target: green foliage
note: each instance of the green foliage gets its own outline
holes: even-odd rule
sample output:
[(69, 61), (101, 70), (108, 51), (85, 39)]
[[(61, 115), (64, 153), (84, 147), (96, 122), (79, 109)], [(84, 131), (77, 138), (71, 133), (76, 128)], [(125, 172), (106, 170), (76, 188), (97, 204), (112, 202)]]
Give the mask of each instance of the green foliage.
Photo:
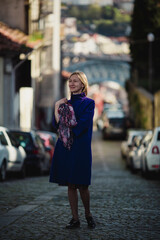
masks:
[(133, 95), (132, 101), (131, 103), (134, 110), (135, 119), (135, 123), (136, 127), (143, 128), (141, 129), (146, 129), (147, 118), (145, 112), (145, 110), (143, 108), (138, 95), (136, 92)]
[[(159, 80), (160, 83), (160, 56), (159, 52), (160, 46), (160, 1), (158, 0), (144, 0), (138, 1), (140, 0), (135, 0), (135, 2), (131, 25), (132, 26), (132, 30), (130, 38), (131, 40), (131, 47), (130, 45), (132, 60), (133, 58), (133, 68), (131, 69), (137, 69), (139, 78), (139, 85), (141, 85), (141, 79), (147, 79), (148, 77), (148, 72), (149, 64), (148, 66), (149, 52), (149, 43), (147, 40), (147, 34), (151, 32), (155, 35), (155, 40), (152, 44), (152, 52), (153, 72), (153, 76), (154, 82), (155, 81)], [(159, 87), (160, 89), (160, 85), (159, 83)]]
[(109, 6), (101, 7), (97, 4), (92, 4), (94, 5), (90, 5), (87, 7), (83, 7), (79, 8), (78, 6), (72, 6), (69, 8), (68, 13), (69, 16), (77, 18), (79, 20), (87, 20), (85, 19), (92, 21), (100, 19), (103, 19), (124, 22), (130, 22), (130, 15), (122, 13), (121, 10), (112, 6)]
[(68, 14), (72, 17), (74, 17), (78, 19), (80, 18), (80, 12), (77, 6), (72, 6), (69, 10)]
[(96, 28), (95, 28), (98, 33), (106, 35), (121, 35), (125, 34), (124, 30), (126, 27), (130, 22), (130, 15), (126, 14), (125, 14), (119, 9), (112, 6), (107, 6), (101, 7), (97, 4), (93, 4), (86, 7), (82, 7), (80, 8), (77, 6), (71, 6), (68, 11), (68, 16), (77, 18), (78, 27), (82, 27), (83, 29), (83, 24), (86, 26), (90, 27), (89, 25), (93, 23), (95, 24)]
[(43, 35), (42, 32), (38, 31), (34, 32), (31, 36), (30, 34), (29, 40), (31, 41), (35, 41), (43, 39)]
[(123, 16), (120, 11), (119, 9), (115, 8), (114, 9), (114, 18), (116, 22), (120, 22), (123, 21)]
[(101, 13), (101, 17), (104, 19), (113, 19), (114, 17), (114, 11), (112, 6), (104, 6), (103, 8), (102, 6)]
[(121, 23), (115, 22), (111, 20), (99, 20), (96, 25), (97, 25), (96, 31), (101, 34), (109, 36), (118, 36), (125, 35), (125, 30), (127, 26), (127, 24), (125, 23)]
[(134, 122), (135, 127), (138, 128), (147, 129), (148, 125), (148, 119), (147, 117), (150, 113), (149, 107), (146, 111), (146, 106), (148, 103), (145, 105), (143, 104), (141, 100), (142, 96), (136, 89), (132, 83), (131, 81), (127, 81), (126, 84), (126, 89), (128, 93), (129, 101), (131, 116), (131, 117)]
[(111, 25), (115, 22), (113, 20), (109, 20), (102, 19), (98, 20), (94, 20), (93, 23), (97, 25), (101, 24), (110, 25)]
[(101, 17), (101, 7), (100, 6), (95, 4), (96, 5), (89, 5), (89, 7), (87, 13), (88, 14), (86, 14), (88, 19), (91, 20), (96, 19), (94, 20), (102, 18)]

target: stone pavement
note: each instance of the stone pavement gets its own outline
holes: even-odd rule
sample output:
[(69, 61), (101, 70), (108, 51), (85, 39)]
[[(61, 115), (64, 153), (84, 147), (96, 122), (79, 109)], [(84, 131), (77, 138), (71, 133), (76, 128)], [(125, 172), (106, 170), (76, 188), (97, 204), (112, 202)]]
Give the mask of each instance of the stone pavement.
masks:
[(120, 156), (120, 142), (112, 141), (102, 141), (98, 133), (94, 133), (92, 149), (93, 149), (93, 160), (92, 183), (90, 187), (91, 199), (91, 207), (92, 213), (95, 218), (97, 225), (94, 230), (88, 230), (84, 217), (84, 210), (81, 201), (79, 201), (79, 212), (81, 223), (81, 228), (74, 230), (68, 230), (64, 228), (70, 219), (70, 209), (67, 197), (67, 188), (58, 186), (55, 184), (48, 183), (48, 176), (38, 177), (32, 177), (21, 180), (12, 179), (0, 184), (0, 239), (5, 240), (55, 240), (67, 240), (71, 239), (76, 240), (122, 240), (120, 239), (129, 240), (156, 240), (160, 239), (160, 182), (157, 180), (151, 180), (147, 181), (138, 175), (132, 175), (129, 171), (125, 169), (124, 163)]

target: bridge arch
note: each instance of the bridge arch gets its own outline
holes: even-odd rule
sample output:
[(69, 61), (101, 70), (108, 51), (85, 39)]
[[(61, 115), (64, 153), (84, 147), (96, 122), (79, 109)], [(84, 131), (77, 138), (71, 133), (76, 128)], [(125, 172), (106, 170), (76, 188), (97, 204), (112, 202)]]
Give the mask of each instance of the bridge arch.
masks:
[(121, 85), (123, 87), (125, 86), (125, 82), (130, 78), (130, 64), (124, 61), (114, 60), (88, 60), (86, 61), (85, 61), (70, 65), (70, 66), (65, 69), (66, 70), (70, 72), (73, 72), (77, 70), (82, 71), (86, 74), (90, 85), (108, 81), (112, 81), (117, 83)]

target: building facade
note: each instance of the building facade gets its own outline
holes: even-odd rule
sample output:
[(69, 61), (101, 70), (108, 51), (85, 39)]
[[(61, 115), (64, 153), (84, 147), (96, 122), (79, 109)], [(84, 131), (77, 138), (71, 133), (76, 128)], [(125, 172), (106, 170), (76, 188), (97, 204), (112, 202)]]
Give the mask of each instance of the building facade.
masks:
[[(29, 88), (30, 93), (32, 92), (30, 99), (30, 108), (27, 110), (31, 113), (30, 120), (30, 124), (26, 123), (26, 126), (30, 126), (32, 128), (39, 128), (44, 130), (48, 130), (52, 119), (53, 105), (55, 101), (55, 71), (53, 67), (53, 57), (54, 53), (53, 45), (55, 13), (54, 10), (53, 1), (45, 0), (44, 1), (36, 0), (32, 1), (28, 0), (24, 1), (11, 0), (7, 0), (2, 3), (2, 0), (0, 3), (0, 20), (3, 24), (7, 24), (9, 29), (11, 29), (14, 33), (14, 37), (9, 36), (9, 41), (11, 41), (13, 50), (17, 43), (21, 46), (19, 51), (12, 51), (12, 56), (7, 56), (8, 50), (6, 45), (6, 49), (0, 49), (0, 68), (1, 72), (0, 89), (6, 91), (8, 86), (10, 87), (11, 95), (11, 100), (3, 93), (3, 100), (0, 104), (0, 113), (2, 113), (0, 120), (0, 125), (13, 128), (22, 127), (21, 123), (21, 119), (24, 118), (24, 113), (21, 112), (20, 106), (24, 102), (25, 107), (24, 95), (27, 91), (23, 92), (23, 88)], [(19, 32), (24, 32), (27, 39), (26, 42), (19, 43), (18, 40), (19, 36)], [(25, 52), (22, 46), (29, 43), (28, 51)], [(8, 112), (8, 121), (6, 121), (6, 115)], [(1, 41), (0, 43), (1, 47), (3, 45)], [(60, 70), (57, 75), (60, 76)], [(59, 0), (57, 4), (61, 4)], [(1, 71), (6, 68), (8, 70)], [(60, 88), (56, 91), (60, 92)], [(25, 51), (27, 49), (27, 45), (26, 45)], [(0, 30), (3, 30), (1, 26)]]

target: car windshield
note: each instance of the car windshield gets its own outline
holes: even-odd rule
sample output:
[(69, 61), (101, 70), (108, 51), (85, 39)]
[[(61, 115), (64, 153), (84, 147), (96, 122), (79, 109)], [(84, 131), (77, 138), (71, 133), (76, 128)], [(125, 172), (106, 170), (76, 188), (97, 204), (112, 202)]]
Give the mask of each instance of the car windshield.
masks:
[(11, 133), (21, 146), (25, 148), (29, 147), (34, 144), (33, 143), (33, 142), (31, 137), (29, 133), (21, 132), (11, 132)]
[(0, 142), (1, 144), (7, 146), (5, 145), (9, 145), (8, 144), (3, 132), (0, 132)]
[(109, 118), (109, 123), (114, 126), (117, 127), (123, 127), (125, 122), (125, 119), (123, 118)]
[(18, 142), (11, 132), (7, 131), (7, 135), (9, 136), (11, 143), (14, 147), (17, 147), (19, 145)]
[(124, 112), (122, 111), (111, 111), (113, 110), (107, 112), (107, 117), (110, 118), (121, 118), (121, 119), (125, 117)]

